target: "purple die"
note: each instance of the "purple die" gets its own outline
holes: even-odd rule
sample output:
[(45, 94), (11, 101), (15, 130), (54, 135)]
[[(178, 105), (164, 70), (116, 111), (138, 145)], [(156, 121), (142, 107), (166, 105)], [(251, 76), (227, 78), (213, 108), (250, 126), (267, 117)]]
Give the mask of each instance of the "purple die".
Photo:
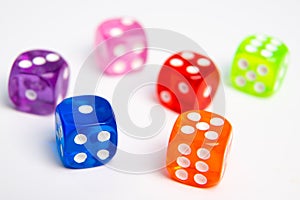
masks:
[(10, 72), (9, 83), (9, 94), (10, 98), (18, 110), (34, 114), (45, 115), (53, 113), (59, 100), (61, 100), (66, 96), (69, 79), (69, 67), (65, 60), (58, 54), (54, 52), (45, 50), (33, 50), (21, 54), (15, 61)]
[(106, 73), (111, 75), (115, 75), (124, 74), (130, 71), (139, 69), (143, 66), (146, 61), (147, 55), (147, 44), (146, 35), (144, 30), (140, 24), (136, 21), (132, 19), (128, 18), (114, 18), (106, 21), (99, 25), (96, 32), (96, 37), (95, 42), (96, 48), (96, 56), (97, 62), (101, 69)]

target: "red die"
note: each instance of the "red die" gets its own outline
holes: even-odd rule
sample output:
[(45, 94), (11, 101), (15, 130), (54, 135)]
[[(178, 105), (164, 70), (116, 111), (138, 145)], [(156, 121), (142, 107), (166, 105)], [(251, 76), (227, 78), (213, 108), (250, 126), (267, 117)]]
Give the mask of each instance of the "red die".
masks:
[(184, 51), (173, 55), (166, 60), (159, 74), (157, 85), (158, 98), (163, 105), (179, 113), (189, 110), (195, 109), (200, 110), (205, 109), (209, 105), (217, 90), (220, 79), (219, 73), (215, 65), (211, 59), (205, 56), (189, 51)]

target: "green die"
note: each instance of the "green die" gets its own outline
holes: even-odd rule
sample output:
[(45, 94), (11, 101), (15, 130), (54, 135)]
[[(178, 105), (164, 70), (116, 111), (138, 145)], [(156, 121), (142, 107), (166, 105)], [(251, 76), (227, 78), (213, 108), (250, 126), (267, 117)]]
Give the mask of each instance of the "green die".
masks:
[(288, 56), (289, 54), (287, 46), (277, 39), (264, 35), (252, 35), (243, 40), (238, 48), (236, 53), (232, 64), (231, 75), (231, 81), (233, 86), (239, 90), (257, 96), (262, 97), (266, 97), (271, 95), (278, 90), (281, 85), (285, 75), (288, 65)]

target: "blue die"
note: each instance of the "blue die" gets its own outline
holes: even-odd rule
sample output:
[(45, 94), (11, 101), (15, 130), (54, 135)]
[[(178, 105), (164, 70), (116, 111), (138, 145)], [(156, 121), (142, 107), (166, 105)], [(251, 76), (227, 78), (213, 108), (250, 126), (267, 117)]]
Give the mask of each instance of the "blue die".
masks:
[(80, 96), (64, 99), (56, 108), (56, 141), (59, 154), (64, 166), (68, 168), (85, 168), (99, 166), (106, 163), (115, 155), (117, 147), (117, 126), (112, 108), (108, 101), (101, 97), (90, 95)]

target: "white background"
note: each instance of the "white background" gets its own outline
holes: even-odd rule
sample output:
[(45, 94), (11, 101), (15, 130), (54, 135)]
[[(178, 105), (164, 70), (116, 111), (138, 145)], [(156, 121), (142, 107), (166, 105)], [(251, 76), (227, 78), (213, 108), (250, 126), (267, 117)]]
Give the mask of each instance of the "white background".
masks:
[[(300, 199), (300, 177), (299, 146), (300, 136), (298, 128), (300, 108), (299, 82), (300, 68), (300, 52), (299, 1), (294, 0), (204, 1), (132, 1), (128, 0), (118, 1), (109, 0), (105, 1), (77, 0), (63, 1), (59, 0), (43, 1), (34, 0), (18, 1), (12, 0), (6, 1), (0, 0), (0, 122), (1, 126), (0, 137), (0, 199), (95, 199), (206, 199), (274, 199)], [(17, 55), (26, 50), (41, 48), (54, 50), (62, 54), (71, 66), (72, 76), (69, 96), (72, 95), (73, 87), (80, 68), (91, 51), (96, 27), (101, 21), (113, 16), (132, 16), (139, 20), (146, 28), (166, 28), (183, 34), (200, 44), (219, 67), (223, 78), (226, 97), (226, 118), (233, 124), (234, 140), (228, 167), (223, 180), (218, 186), (210, 189), (200, 189), (177, 183), (167, 177), (165, 169), (140, 175), (134, 175), (113, 170), (105, 166), (82, 170), (73, 170), (62, 168), (54, 144), (54, 116), (42, 117), (19, 112), (12, 108), (7, 95), (7, 85), (10, 68)], [(267, 99), (255, 98), (232, 89), (228, 84), (228, 72), (233, 55), (240, 41), (247, 35), (258, 32), (276, 36), (286, 43), (291, 53), (291, 63), (283, 86), (277, 94)], [(139, 145), (139, 141), (135, 141), (136, 145), (127, 150), (133, 152), (150, 151), (156, 144), (165, 145), (177, 114), (165, 110), (169, 120), (154, 145), (149, 141)], [(143, 111), (142, 121), (148, 121), (146, 112), (156, 103), (154, 89), (149, 88), (139, 92), (153, 97), (142, 102), (130, 109), (130, 113)], [(112, 91), (118, 79), (105, 77), (105, 91)], [(120, 131), (120, 148), (128, 148), (124, 134)], [(109, 93), (100, 94), (109, 98)], [(139, 146), (147, 147), (141, 150)], [(160, 61), (150, 60), (154, 63)]]

